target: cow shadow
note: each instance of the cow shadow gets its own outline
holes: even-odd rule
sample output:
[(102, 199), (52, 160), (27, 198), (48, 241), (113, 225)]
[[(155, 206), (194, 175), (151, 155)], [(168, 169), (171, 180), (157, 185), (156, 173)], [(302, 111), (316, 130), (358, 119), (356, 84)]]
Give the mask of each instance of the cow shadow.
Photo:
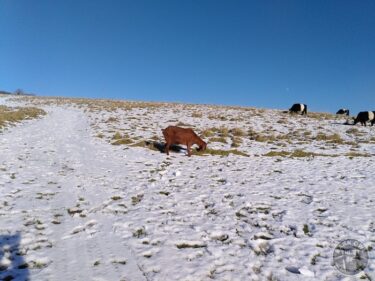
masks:
[(25, 281), (29, 280), (29, 271), (26, 263), (20, 251), (19, 247), (21, 239), (21, 235), (18, 231), (16, 234), (10, 235), (0, 235), (0, 261), (3, 260), (3, 261), (0, 265), (0, 280), (8, 281), (9, 280)]
[[(164, 153), (165, 153), (165, 148), (166, 144), (164, 142), (154, 141), (146, 141), (145, 144), (152, 149), (152, 148), (159, 151), (159, 152)], [(169, 150), (173, 152), (177, 152), (186, 151), (186, 148), (184, 148), (178, 145), (171, 145)]]

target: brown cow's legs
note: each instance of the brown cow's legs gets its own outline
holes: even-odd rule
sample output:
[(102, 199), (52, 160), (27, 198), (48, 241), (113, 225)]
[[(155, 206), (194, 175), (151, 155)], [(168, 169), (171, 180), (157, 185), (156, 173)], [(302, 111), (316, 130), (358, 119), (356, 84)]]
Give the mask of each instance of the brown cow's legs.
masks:
[(165, 150), (166, 154), (169, 155), (169, 153), (170, 143), (166, 143)]
[(187, 150), (189, 158), (191, 155), (191, 151), (190, 146), (192, 145), (188, 144), (187, 145)]

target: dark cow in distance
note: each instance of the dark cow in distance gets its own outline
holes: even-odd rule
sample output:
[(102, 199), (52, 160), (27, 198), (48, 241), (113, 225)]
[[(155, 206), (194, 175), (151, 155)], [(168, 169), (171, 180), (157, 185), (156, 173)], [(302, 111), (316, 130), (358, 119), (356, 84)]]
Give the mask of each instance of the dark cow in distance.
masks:
[(198, 150), (200, 150), (204, 151), (206, 148), (207, 144), (190, 128), (183, 128), (175, 126), (168, 126), (167, 128), (162, 130), (166, 143), (165, 150), (168, 156), (169, 154), (169, 149), (172, 144), (177, 144), (186, 145), (187, 147), (188, 156), (190, 157), (191, 155), (191, 149), (190, 149), (192, 145), (196, 144), (199, 146)]
[(344, 115), (349, 116), (349, 113), (350, 115), (349, 109), (340, 109), (335, 113), (338, 115)]
[(375, 111), (362, 111), (364, 112), (359, 112), (357, 116), (354, 120), (354, 124), (355, 126), (358, 122), (360, 123), (364, 126), (366, 126), (366, 122), (369, 121), (371, 122), (371, 126), (373, 126), (375, 122)]
[(307, 105), (305, 104), (299, 104), (295, 103), (297, 104), (293, 104), (291, 108), (289, 110), (290, 113), (301, 113), (301, 115), (307, 115)]

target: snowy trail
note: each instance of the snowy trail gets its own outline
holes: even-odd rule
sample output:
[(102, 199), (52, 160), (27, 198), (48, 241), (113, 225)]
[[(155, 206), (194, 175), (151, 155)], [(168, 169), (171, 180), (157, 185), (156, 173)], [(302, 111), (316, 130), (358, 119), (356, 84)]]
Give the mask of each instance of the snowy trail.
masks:
[[(131, 277), (135, 280), (145, 280), (130, 251), (113, 232), (111, 222), (104, 216), (98, 216), (88, 212), (82, 210), (101, 205), (108, 197), (109, 191), (122, 181), (114, 173), (121, 177), (124, 173), (123, 158), (118, 156), (109, 146), (97, 144), (90, 135), (86, 117), (81, 111), (72, 109), (53, 108), (45, 118), (22, 126), (3, 136), (1, 140), (2, 159), (1, 164), (8, 175), (3, 174), (0, 180), (0, 189), (6, 193), (5, 197), (8, 205), (5, 210), (0, 210), (1, 217), (0, 230), (21, 231), (22, 239), (30, 239), (32, 244), (42, 240), (45, 245), (35, 245), (40, 247), (47, 246), (40, 258), (48, 257), (49, 266), (39, 272), (35, 272), (34, 280), (94, 280), (102, 275), (111, 280), (118, 280), (122, 277)], [(125, 269), (116, 270), (117, 265), (111, 263), (110, 257), (126, 260)], [(68, 215), (67, 208), (77, 208), (77, 214), (73, 216)], [(100, 261), (97, 269), (93, 269), (94, 261)], [(107, 181), (113, 186), (104, 186)], [(25, 228), (25, 220), (30, 221)], [(116, 168), (121, 169), (120, 173)]]

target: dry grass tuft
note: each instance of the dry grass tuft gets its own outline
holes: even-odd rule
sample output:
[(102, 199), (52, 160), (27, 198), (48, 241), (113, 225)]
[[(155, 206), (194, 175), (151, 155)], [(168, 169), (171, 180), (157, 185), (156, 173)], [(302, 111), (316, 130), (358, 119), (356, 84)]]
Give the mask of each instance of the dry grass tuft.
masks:
[(225, 144), (227, 143), (227, 139), (223, 137), (213, 137), (208, 140), (211, 142), (216, 142), (225, 143)]
[(6, 126), (7, 125), (12, 125), (21, 121), (24, 120), (34, 119), (44, 115), (47, 113), (45, 111), (39, 108), (33, 107), (21, 107), (13, 108), (4, 106), (0, 106), (0, 128), (2, 128)]
[(200, 112), (193, 112), (192, 115), (193, 118), (202, 118), (203, 116), (204, 115)]
[(122, 133), (117, 132), (113, 135), (112, 139), (114, 140), (118, 140), (123, 138), (124, 137), (120, 134)]
[(221, 128), (216, 128), (216, 132), (220, 135), (219, 136), (223, 137), (227, 137), (229, 136), (229, 132), (228, 128), (224, 127), (219, 127)]
[(319, 120), (333, 120), (337, 117), (335, 115), (330, 113), (316, 112), (310, 112), (306, 115), (310, 118), (311, 118)]
[(154, 151), (158, 151), (159, 150), (160, 152), (160, 148), (158, 147), (158, 143), (156, 142), (143, 140), (133, 144), (132, 147), (140, 147), (147, 148)]
[(109, 123), (118, 122), (118, 118), (116, 117), (109, 117), (105, 122), (105, 123)]
[(316, 136), (315, 139), (318, 141), (325, 141), (329, 143), (343, 144), (344, 142), (344, 141), (339, 134), (336, 133), (331, 135), (327, 135), (323, 133), (319, 132)]
[(132, 144), (135, 142), (132, 139), (128, 138), (120, 138), (122, 139), (118, 139), (111, 143), (113, 145), (127, 145)]
[(195, 126), (187, 123), (179, 122), (175, 125), (181, 127), (190, 127), (188, 128), (193, 127)]
[(232, 140), (231, 147), (237, 148), (235, 147), (240, 147), (240, 146), (242, 143), (242, 138), (233, 136), (232, 135), (231, 140)]
[(196, 155), (203, 156), (207, 155), (220, 156), (227, 156), (231, 154), (248, 157), (249, 155), (241, 151), (235, 149), (231, 150), (216, 150), (207, 148), (205, 151), (193, 151), (193, 154)]
[(325, 154), (312, 152), (308, 152), (298, 149), (297, 150), (291, 151), (271, 151), (263, 155), (263, 156), (274, 157), (278, 156), (283, 157), (299, 158), (300, 157), (314, 157), (318, 156), (329, 157), (334, 157), (345, 156), (350, 158), (359, 157), (370, 157), (371, 155), (367, 153), (351, 152), (343, 154)]
[(234, 128), (230, 130), (230, 133), (234, 136), (245, 136), (245, 133), (242, 129), (238, 128)]

